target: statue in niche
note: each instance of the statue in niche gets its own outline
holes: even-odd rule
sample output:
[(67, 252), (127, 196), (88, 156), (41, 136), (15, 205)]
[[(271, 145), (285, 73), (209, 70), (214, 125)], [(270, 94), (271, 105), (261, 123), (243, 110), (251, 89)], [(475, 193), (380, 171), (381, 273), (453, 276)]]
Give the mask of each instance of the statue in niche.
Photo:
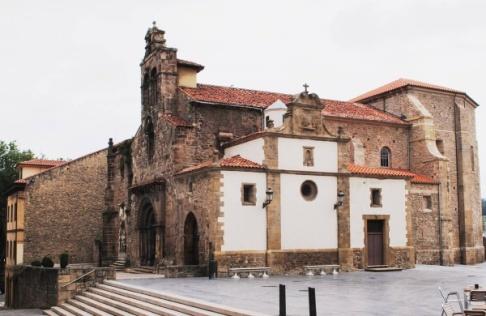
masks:
[(119, 213), (119, 221), (120, 225), (119, 232), (119, 254), (124, 255), (126, 254), (126, 238), (127, 218), (127, 214), (125, 206), (123, 204), (120, 206)]
[(304, 166), (314, 166), (314, 157), (313, 152), (314, 148), (312, 147), (304, 147)]

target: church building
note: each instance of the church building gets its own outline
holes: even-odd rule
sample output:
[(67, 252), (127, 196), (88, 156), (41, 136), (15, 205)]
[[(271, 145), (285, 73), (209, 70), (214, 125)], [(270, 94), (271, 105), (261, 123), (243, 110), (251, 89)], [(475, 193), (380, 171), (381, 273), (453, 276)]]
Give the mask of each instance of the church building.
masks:
[(323, 99), (308, 90), (308, 86), (295, 95), (202, 84), (196, 78), (205, 66), (177, 58), (177, 49), (167, 46), (164, 32), (154, 25), (146, 34), (145, 55), (141, 63), (141, 125), (134, 137), (116, 144), (110, 141), (107, 157), (108, 174), (103, 215), (103, 238), (102, 257), (105, 265), (121, 259), (131, 265), (157, 268), (172, 267), (206, 267), (210, 258), (216, 259), (221, 273), (232, 267), (266, 266), (275, 273), (300, 272), (305, 264), (339, 264), (344, 271), (382, 265), (410, 268), (419, 263), (450, 265), (456, 263), (472, 264), (484, 261), (482, 233), (475, 117), (476, 102), (464, 92), (412, 80), (400, 79), (349, 101)]
[(71, 263), (88, 263), (96, 265), (121, 265), (178, 276), (206, 273), (209, 261), (214, 259), (222, 276), (231, 268), (268, 267), (272, 273), (301, 273), (306, 265), (334, 264), (347, 271), (375, 266), (411, 268), (418, 264), (474, 264), (484, 261), (478, 157), (475, 123), (476, 102), (464, 92), (408, 79), (399, 79), (348, 101), (321, 98), (306, 85), (289, 94), (203, 84), (198, 81), (198, 74), (205, 68), (200, 64), (178, 58), (178, 51), (166, 44), (165, 33), (154, 25), (147, 31), (145, 53), (141, 65), (141, 91), (140, 126), (133, 138), (109, 143), (108, 148), (40, 170), (25, 169), (20, 179), (8, 192), (7, 290), (12, 287), (16, 267), (50, 255), (57, 263), (59, 254), (68, 251)]

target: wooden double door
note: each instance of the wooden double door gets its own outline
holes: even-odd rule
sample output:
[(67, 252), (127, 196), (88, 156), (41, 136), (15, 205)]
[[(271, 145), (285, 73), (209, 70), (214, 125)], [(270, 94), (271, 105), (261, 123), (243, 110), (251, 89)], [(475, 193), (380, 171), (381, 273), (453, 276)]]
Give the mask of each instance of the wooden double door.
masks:
[(379, 266), (385, 264), (384, 255), (385, 246), (384, 239), (384, 231), (385, 225), (384, 220), (366, 220), (367, 228), (367, 256), (368, 266)]

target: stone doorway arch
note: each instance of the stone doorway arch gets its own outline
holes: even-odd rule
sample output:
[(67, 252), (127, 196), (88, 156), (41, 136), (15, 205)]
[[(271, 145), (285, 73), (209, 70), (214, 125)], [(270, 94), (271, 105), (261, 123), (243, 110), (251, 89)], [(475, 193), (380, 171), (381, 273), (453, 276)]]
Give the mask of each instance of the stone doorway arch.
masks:
[(156, 225), (154, 209), (150, 203), (145, 203), (143, 207), (141, 212), (140, 231), (140, 262), (142, 266), (153, 266), (155, 263), (156, 239)]
[(199, 265), (199, 238), (197, 222), (196, 218), (192, 212), (187, 215), (184, 226), (184, 265)]

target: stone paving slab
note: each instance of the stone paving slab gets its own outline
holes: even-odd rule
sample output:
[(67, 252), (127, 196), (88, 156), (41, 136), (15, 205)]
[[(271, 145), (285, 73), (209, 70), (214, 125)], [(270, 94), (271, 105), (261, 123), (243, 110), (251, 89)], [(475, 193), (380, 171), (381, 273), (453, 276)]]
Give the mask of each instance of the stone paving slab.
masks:
[(287, 288), (287, 315), (308, 315), (308, 287), (314, 287), (316, 291), (317, 311), (320, 315), (440, 315), (442, 300), (438, 291), (439, 284), (447, 290), (455, 290), (461, 293), (466, 285), (477, 283), (486, 286), (486, 263), (480, 265), (447, 267), (419, 265), (414, 269), (395, 272), (367, 272), (363, 271), (334, 275), (307, 277), (272, 277), (268, 279), (238, 279), (222, 278), (215, 280), (204, 278), (166, 279), (155, 278), (133, 279), (124, 279), (118, 281), (157, 291), (170, 292), (180, 295), (204, 300), (216, 303), (274, 315), (278, 315), (278, 284), (285, 284)]

